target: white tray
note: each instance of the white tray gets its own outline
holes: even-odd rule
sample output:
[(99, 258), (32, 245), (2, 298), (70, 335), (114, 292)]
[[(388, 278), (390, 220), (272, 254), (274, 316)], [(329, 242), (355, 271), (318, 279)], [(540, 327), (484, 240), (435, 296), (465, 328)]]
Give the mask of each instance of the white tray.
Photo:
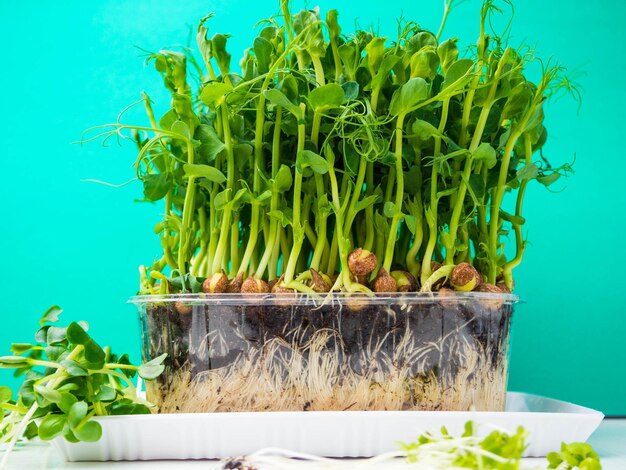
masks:
[[(479, 424), (492, 425), (514, 432), (519, 425), (524, 426), (530, 433), (529, 446), (525, 453), (526, 457), (542, 457), (551, 451), (559, 449), (561, 442), (584, 442), (599, 425), (604, 417), (601, 412), (573, 404), (532, 395), (508, 392), (506, 412), (385, 411), (305, 412), (259, 412), (118, 416), (98, 418), (103, 428), (102, 438), (98, 442), (73, 444), (59, 438), (52, 442), (67, 461), (90, 461), (211, 459), (247, 455), (267, 447), (277, 447), (326, 457), (369, 457), (398, 449), (397, 441), (409, 442), (425, 431), (438, 432), (444, 424), (453, 435), (461, 435), (465, 421), (472, 420)], [(490, 432), (489, 426), (482, 426), (478, 428), (482, 435)]]

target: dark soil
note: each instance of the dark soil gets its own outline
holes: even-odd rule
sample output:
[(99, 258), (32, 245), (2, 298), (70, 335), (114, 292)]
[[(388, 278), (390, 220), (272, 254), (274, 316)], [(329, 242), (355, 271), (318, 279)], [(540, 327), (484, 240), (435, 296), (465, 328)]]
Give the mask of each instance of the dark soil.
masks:
[[(149, 304), (142, 318), (142, 331), (146, 338), (145, 360), (168, 352), (167, 367), (175, 371), (190, 363), (192, 377), (203, 371), (227, 367), (252, 350), (257, 350), (270, 339), (280, 338), (306, 354), (306, 345), (314, 333), (324, 329), (330, 333), (325, 348), (345, 361), (356, 374), (365, 374), (368, 368), (387, 368), (391, 362), (385, 358), (396, 358), (391, 367), (409, 366), (416, 376), (431, 372), (438, 376), (454, 376), (462, 365), (458, 350), (460, 342), (487, 354), (493, 368), (506, 358), (507, 341), (511, 316), (511, 306), (438, 299), (428, 303), (413, 304), (377, 305), (361, 303), (348, 306), (328, 305), (317, 308), (311, 305), (294, 306), (278, 303), (268, 306), (251, 305), (242, 301), (242, 305), (194, 304), (190, 313), (179, 313), (173, 303)], [(407, 333), (411, 334), (417, 348), (423, 345), (426, 349), (419, 362), (400, 364), (412, 360), (405, 354), (398, 354)], [(285, 347), (285, 354), (293, 353), (293, 348)], [(375, 360), (363, 361), (364, 354)], [(166, 373), (158, 380), (166, 380)], [(438, 347), (427, 347), (435, 343)]]

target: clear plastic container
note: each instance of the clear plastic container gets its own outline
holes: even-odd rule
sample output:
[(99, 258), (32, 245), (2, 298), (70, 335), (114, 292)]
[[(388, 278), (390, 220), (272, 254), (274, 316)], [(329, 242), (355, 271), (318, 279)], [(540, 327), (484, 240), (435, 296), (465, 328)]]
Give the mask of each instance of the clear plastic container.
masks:
[(371, 296), (348, 294), (335, 294), (315, 296), (290, 294), (185, 294), (161, 296), (138, 296), (130, 299), (140, 310), (144, 361), (167, 352), (166, 371), (157, 379), (147, 384), (147, 399), (157, 405), (160, 413), (205, 412), (342, 410), (464, 410), (504, 411), (507, 381), (509, 332), (513, 306), (519, 300), (515, 295), (482, 293), (404, 293)]

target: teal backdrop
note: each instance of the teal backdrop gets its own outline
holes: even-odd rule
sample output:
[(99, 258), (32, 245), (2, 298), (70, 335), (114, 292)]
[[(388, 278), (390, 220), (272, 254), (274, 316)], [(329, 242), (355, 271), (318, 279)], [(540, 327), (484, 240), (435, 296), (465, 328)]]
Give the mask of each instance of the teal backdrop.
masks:
[[(132, 178), (133, 145), (76, 144), (85, 128), (114, 121), (118, 112), (146, 90), (159, 104), (159, 113), (168, 101), (161, 89), (161, 79), (151, 67), (143, 67), (144, 52), (186, 43), (199, 18), (214, 10), (213, 29), (232, 34), (229, 43), (234, 62), (251, 42), (256, 21), (278, 12), (278, 0), (167, 1), (163, 0), (63, 1), (59, 2), (0, 2), (0, 43), (2, 47), (0, 128), (4, 137), (1, 145), (0, 224), (3, 298), (1, 302), (0, 354), (8, 354), (10, 343), (30, 340), (44, 309), (55, 303), (65, 308), (65, 320), (87, 319), (96, 338), (118, 351), (129, 351), (139, 359), (139, 332), (134, 307), (125, 303), (138, 287), (137, 265), (150, 262), (158, 254), (159, 244), (151, 230), (159, 217), (160, 206), (133, 202), (143, 194), (138, 183), (116, 189), (82, 181), (91, 178), (119, 184)], [(517, 308), (514, 326), (509, 388), (575, 402), (613, 414), (626, 414), (626, 289), (624, 285), (626, 215), (624, 129), (626, 106), (626, 1), (600, 0), (584, 2), (517, 0), (511, 43), (529, 42), (541, 57), (554, 57), (578, 73), (583, 99), (581, 106), (567, 98), (550, 103), (546, 111), (550, 138), (544, 153), (554, 162), (575, 162), (575, 175), (557, 185), (559, 192), (551, 193), (538, 185), (529, 190), (525, 211), (529, 244), (523, 266), (516, 271), (517, 292), (524, 301)], [(355, 23), (394, 35), (400, 14), (430, 29), (438, 29), (442, 0), (342, 1), (319, 0), (321, 9), (338, 8), (345, 31)], [(452, 14), (443, 36), (459, 36), (463, 45), (473, 44), (477, 36), (479, 0), (467, 0)], [(0, 371), (0, 382), (18, 386), (8, 371)], [(305, 5), (297, 0), (294, 9)]]

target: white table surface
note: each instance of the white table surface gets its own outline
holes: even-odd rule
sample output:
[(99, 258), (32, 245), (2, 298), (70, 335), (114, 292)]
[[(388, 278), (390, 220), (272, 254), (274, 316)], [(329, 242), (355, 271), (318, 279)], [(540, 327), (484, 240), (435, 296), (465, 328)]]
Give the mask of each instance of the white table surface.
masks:
[[(47, 443), (28, 443), (18, 448), (12, 455), (6, 470), (26, 470), (61, 469), (84, 470), (111, 469), (115, 470), (180, 469), (197, 469), (215, 470), (223, 468), (223, 463), (209, 460), (201, 461), (154, 461), (132, 462), (79, 462), (71, 463), (63, 461), (52, 447)], [(588, 441), (600, 455), (604, 470), (626, 470), (626, 419), (606, 419)], [(283, 468), (306, 469), (324, 468), (320, 464), (291, 461), (279, 466), (258, 466), (258, 470)], [(385, 469), (402, 468), (406, 470), (411, 468), (403, 459), (395, 462), (386, 462), (377, 466), (367, 466), (368, 469)], [(331, 467), (348, 469), (362, 467), (363, 460), (358, 459), (337, 459), (341, 464), (337, 467)], [(544, 459), (525, 459), (525, 468), (545, 468)]]

